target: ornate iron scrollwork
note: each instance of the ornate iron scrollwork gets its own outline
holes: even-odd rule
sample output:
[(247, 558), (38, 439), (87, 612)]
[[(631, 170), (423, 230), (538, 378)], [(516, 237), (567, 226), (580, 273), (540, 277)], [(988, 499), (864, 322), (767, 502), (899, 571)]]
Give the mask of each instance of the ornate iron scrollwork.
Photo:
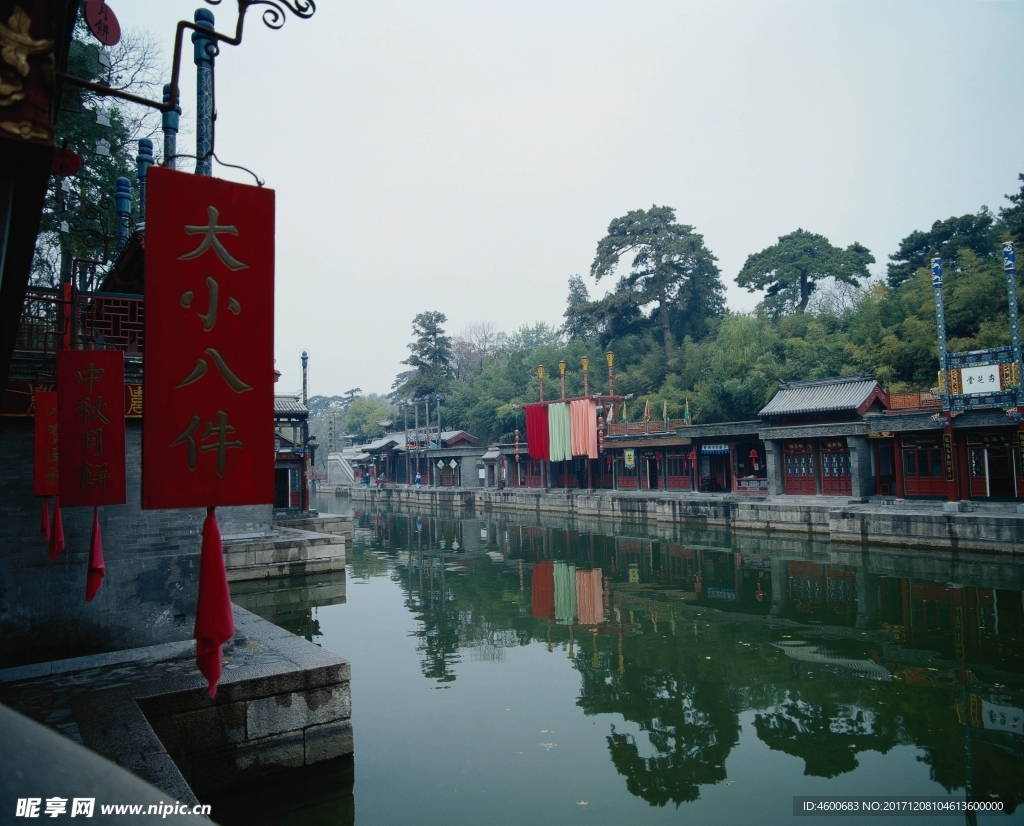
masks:
[[(243, 17), (249, 7), (258, 5), (269, 7), (263, 10), (262, 17), (264, 24), (269, 28), (276, 30), (281, 28), (286, 21), (286, 17), (283, 6), (300, 19), (309, 19), (315, 12), (316, 8), (314, 0), (240, 0), (240, 12)], [(219, 5), (222, 0), (205, 0), (209, 5)]]

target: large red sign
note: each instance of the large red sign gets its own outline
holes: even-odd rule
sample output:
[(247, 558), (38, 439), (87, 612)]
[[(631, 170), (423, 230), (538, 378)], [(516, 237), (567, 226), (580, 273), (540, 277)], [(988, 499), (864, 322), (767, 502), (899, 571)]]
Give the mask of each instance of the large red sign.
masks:
[(143, 508), (170, 508), (273, 503), (274, 493), (273, 372), (274, 191), (153, 166), (147, 181), (147, 219), (145, 299), (147, 331), (144, 378), (145, 415), (143, 421)]
[(59, 493), (64, 507), (121, 504), (126, 502), (125, 421), (123, 413), (124, 383), (123, 353), (118, 350), (77, 351), (64, 350), (57, 352), (57, 364)]
[(35, 395), (33, 495), (39, 497), (58, 496), (58, 422), (57, 409), (58, 399), (56, 391), (36, 391)]

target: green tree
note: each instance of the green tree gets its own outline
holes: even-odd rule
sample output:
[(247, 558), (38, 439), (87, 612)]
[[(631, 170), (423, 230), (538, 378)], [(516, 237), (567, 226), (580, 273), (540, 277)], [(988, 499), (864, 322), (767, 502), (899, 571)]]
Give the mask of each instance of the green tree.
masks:
[(942, 221), (935, 221), (929, 231), (914, 231), (902, 240), (897, 251), (889, 256), (890, 262), (887, 268), (889, 286), (897, 287), (912, 278), (918, 269), (930, 267), (931, 259), (936, 256), (944, 258), (948, 265), (962, 249), (969, 249), (980, 257), (994, 257), (998, 242), (998, 235), (992, 214), (983, 206), (977, 213), (951, 217)]
[(584, 314), (579, 309), (590, 302), (590, 296), (586, 285), (581, 276), (577, 275), (571, 275), (568, 282), (568, 294), (564, 316), (566, 320), (561, 329), (562, 334), (570, 341), (585, 339), (592, 336), (593, 330)]
[(737, 283), (751, 292), (763, 289), (767, 291), (767, 297), (782, 302), (785, 308), (793, 307), (799, 313), (803, 313), (818, 282), (830, 278), (853, 285), (859, 285), (858, 277), (870, 277), (867, 266), (875, 261), (868, 249), (859, 243), (852, 244), (844, 250), (834, 246), (823, 236), (799, 229), (778, 239), (778, 243), (749, 256), (736, 279)]
[(383, 397), (373, 395), (368, 397), (357, 397), (348, 407), (344, 421), (345, 431), (351, 435), (358, 435), (368, 438), (375, 438), (383, 434), (384, 430), (378, 422), (392, 420), (393, 410)]
[[(723, 291), (715, 256), (704, 246), (703, 236), (694, 232), (694, 227), (676, 223), (674, 208), (653, 206), (648, 210), (634, 210), (610, 223), (607, 234), (599, 243), (589, 274), (597, 281), (615, 272), (623, 255), (633, 254), (630, 271), (620, 279), (617, 291), (630, 295), (638, 308), (656, 302), (666, 361), (671, 361), (673, 354), (673, 339), (670, 312), (688, 286), (693, 295), (721, 295)], [(699, 288), (689, 282), (702, 282)], [(697, 303), (701, 306), (707, 303), (706, 299)]]
[(1017, 176), (1022, 183), (1021, 188), (1017, 193), (1005, 196), (1013, 205), (1000, 208), (1000, 218), (1005, 229), (1016, 244), (1024, 244), (1024, 172)]
[[(76, 152), (83, 162), (78, 174), (67, 178), (52, 176), (48, 193), (48, 206), (37, 242), (31, 282), (41, 286), (54, 286), (63, 278), (71, 278), (71, 259), (85, 259), (107, 264), (116, 256), (116, 216), (112, 205), (116, 178), (136, 179), (137, 139), (154, 135), (160, 120), (152, 110), (112, 98), (102, 98), (88, 90), (65, 83), (56, 130), (56, 142)], [(67, 59), (69, 74), (153, 98), (159, 87), (159, 52), (145, 33), (126, 31), (118, 45), (105, 54), (79, 18)], [(110, 60), (109, 68), (100, 62), (101, 53)], [(79, 287), (96, 287), (93, 278)], [(133, 203), (137, 205), (137, 194), (133, 189)]]
[(452, 374), (452, 340), (446, 335), (442, 326), (448, 319), (442, 312), (428, 311), (417, 315), (413, 320), (412, 327), (415, 340), (407, 346), (412, 352), (409, 358), (401, 362), (414, 369), (399, 374), (393, 385), (393, 397), (400, 399), (417, 397), (437, 393), (446, 394), (450, 389)]

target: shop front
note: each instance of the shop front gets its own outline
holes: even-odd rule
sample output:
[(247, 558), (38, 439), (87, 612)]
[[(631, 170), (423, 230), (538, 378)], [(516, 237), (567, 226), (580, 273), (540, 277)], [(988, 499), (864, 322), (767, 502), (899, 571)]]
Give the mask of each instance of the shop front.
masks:
[(1016, 432), (1006, 430), (985, 432), (966, 432), (965, 443), (969, 481), (969, 499), (981, 498), (1011, 500), (1024, 494), (1022, 479), (1019, 439), (1013, 438), (1020, 435)]
[(947, 472), (941, 440), (941, 433), (927, 435), (903, 435), (899, 437), (899, 448), (903, 474), (902, 485), (903, 494), (907, 497), (932, 497), (945, 498), (948, 494)]
[(788, 495), (816, 495), (818, 491), (816, 467), (817, 463), (815, 444), (811, 439), (806, 441), (786, 441), (783, 446), (783, 469), (784, 493)]
[(699, 491), (704, 492), (726, 492), (732, 490), (732, 474), (730, 464), (730, 447), (728, 443), (722, 442), (713, 442), (700, 445), (700, 484)]

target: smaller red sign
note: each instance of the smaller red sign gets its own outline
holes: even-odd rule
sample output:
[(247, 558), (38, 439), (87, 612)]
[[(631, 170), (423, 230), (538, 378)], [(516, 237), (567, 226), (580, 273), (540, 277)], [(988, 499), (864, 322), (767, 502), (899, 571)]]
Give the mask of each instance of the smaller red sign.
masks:
[(67, 148), (62, 148), (55, 151), (51, 165), (51, 172), (61, 177), (68, 177), (77, 174), (81, 167), (81, 159), (79, 155), (72, 150)]
[(41, 497), (57, 496), (58, 492), (58, 401), (56, 392), (38, 391), (35, 394), (33, 495)]
[(87, 25), (94, 36), (102, 43), (107, 46), (113, 46), (119, 42), (121, 35), (119, 21), (111, 8), (102, 0), (88, 0), (84, 8), (84, 14)]
[(124, 385), (123, 352), (116, 350), (100, 351), (59, 351), (57, 355), (57, 379), (59, 444), (59, 491), (63, 506), (86, 506), (126, 503), (125, 421), (123, 413)]

